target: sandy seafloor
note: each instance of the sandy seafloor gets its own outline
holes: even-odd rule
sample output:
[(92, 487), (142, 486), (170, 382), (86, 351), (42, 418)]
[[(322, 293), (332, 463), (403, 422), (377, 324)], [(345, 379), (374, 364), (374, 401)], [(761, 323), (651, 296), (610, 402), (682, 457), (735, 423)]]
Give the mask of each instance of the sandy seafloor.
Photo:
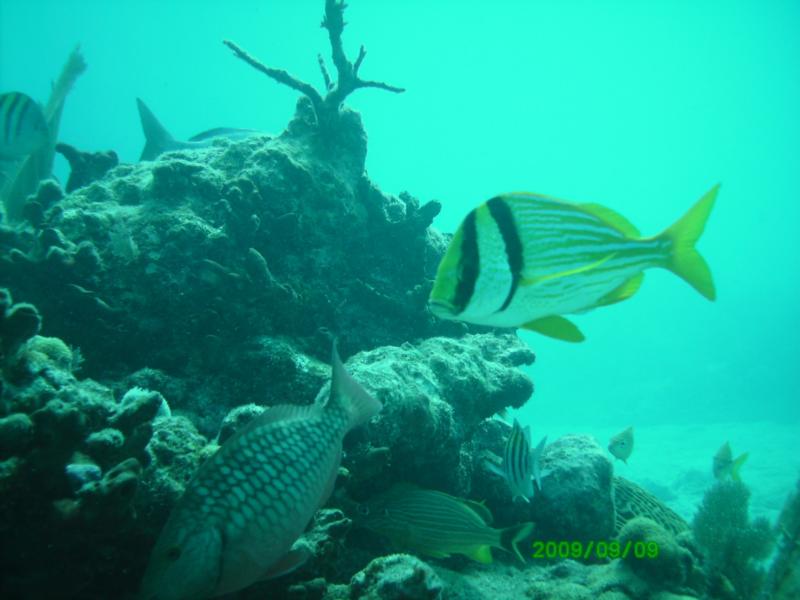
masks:
[[(679, 425), (635, 426), (634, 451), (627, 464), (615, 459), (615, 473), (638, 483), (656, 495), (688, 521), (692, 520), (705, 492), (714, 483), (711, 468), (713, 455), (726, 440), (730, 442), (735, 457), (746, 451), (749, 456), (741, 471), (742, 479), (751, 490), (750, 517), (766, 517), (774, 523), (790, 491), (794, 490), (800, 473), (800, 453), (797, 446), (800, 441), (800, 423), (755, 422), (754, 421), (695, 425)], [(546, 434), (551, 441), (566, 433), (587, 433), (593, 435), (605, 449), (609, 438), (625, 427), (610, 428), (574, 425), (562, 428), (543, 426), (533, 423), (531, 427), (534, 444)]]

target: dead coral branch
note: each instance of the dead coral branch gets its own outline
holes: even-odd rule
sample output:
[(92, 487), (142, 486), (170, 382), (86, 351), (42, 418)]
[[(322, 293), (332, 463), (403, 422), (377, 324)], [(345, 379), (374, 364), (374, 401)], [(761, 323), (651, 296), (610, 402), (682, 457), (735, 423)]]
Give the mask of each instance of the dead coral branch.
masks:
[(359, 53), (354, 63), (350, 62), (345, 55), (341, 38), (345, 23), (343, 16), (346, 5), (343, 0), (325, 0), (325, 13), (321, 26), (328, 31), (332, 54), (332, 59), (337, 72), (337, 81), (333, 82), (321, 55), (318, 58), (325, 86), (324, 96), (313, 86), (291, 75), (287, 71), (266, 66), (231, 41), (225, 39), (224, 44), (233, 51), (235, 55), (272, 79), (301, 93), (310, 99), (314, 108), (318, 123), (323, 129), (334, 124), (339, 113), (339, 109), (347, 96), (358, 88), (376, 88), (400, 94), (404, 89), (381, 82), (361, 79), (358, 73), (366, 54), (364, 46), (360, 47)]

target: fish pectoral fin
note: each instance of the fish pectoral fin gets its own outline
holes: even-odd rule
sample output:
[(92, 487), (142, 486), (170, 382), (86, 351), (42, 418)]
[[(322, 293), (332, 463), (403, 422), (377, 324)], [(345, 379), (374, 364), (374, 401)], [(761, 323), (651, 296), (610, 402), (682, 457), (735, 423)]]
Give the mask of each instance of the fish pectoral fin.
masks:
[(644, 273), (640, 273), (632, 277), (597, 301), (596, 306), (603, 306), (621, 302), (633, 296), (639, 290), (644, 278)]
[(491, 549), (489, 545), (483, 545), (471, 549), (465, 553), (468, 557), (478, 562), (485, 564), (489, 564), (493, 562), (493, 558), (491, 553)]
[(579, 329), (571, 322), (565, 318), (557, 315), (553, 315), (525, 323), (521, 328), (536, 332), (549, 337), (569, 342), (580, 342), (584, 341), (585, 337)]
[(505, 479), (505, 474), (501, 467), (488, 460), (484, 460), (484, 464), (487, 470), (494, 474), (499, 476)]
[(311, 554), (310, 550), (304, 546), (291, 550), (268, 568), (260, 579), (265, 580), (276, 578), (294, 571), (303, 565), (310, 558)]
[(616, 256), (616, 253), (612, 253), (598, 260), (591, 263), (563, 271), (544, 275), (538, 275), (523, 277), (520, 281), (519, 285), (523, 287), (528, 286), (535, 285), (548, 280), (557, 279), (586, 272), (599, 267)]

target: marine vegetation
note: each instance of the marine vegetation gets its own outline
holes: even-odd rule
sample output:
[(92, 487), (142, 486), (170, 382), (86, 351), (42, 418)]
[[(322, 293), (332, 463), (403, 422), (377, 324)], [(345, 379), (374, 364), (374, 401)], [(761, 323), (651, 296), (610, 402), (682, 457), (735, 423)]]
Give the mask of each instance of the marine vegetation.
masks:
[(798, 479), (796, 488), (786, 501), (776, 525), (776, 533), (778, 541), (778, 550), (771, 566), (763, 592), (759, 598), (777, 600), (789, 600), (800, 598), (800, 479)]
[(765, 518), (750, 519), (748, 513), (750, 491), (742, 481), (726, 479), (718, 481), (707, 491), (692, 524), (694, 537), (706, 556), (710, 575), (710, 589), (713, 596), (746, 600), (756, 597), (764, 582), (765, 572), (761, 562), (768, 557), (774, 545), (775, 535), (769, 522)]
[(671, 270), (709, 300), (715, 300), (715, 289), (708, 265), (695, 248), (715, 202), (719, 185), (707, 192), (684, 216), (657, 236), (646, 238), (623, 216), (606, 207), (595, 204), (577, 204), (535, 194), (507, 194), (494, 197), (470, 212), (456, 231), (439, 266), (429, 301), (430, 310), (441, 318), (497, 327), (522, 328), (565, 341), (580, 342), (585, 338), (578, 328), (561, 315), (582, 312), (623, 301), (633, 296), (642, 284), (644, 270), (657, 267)]

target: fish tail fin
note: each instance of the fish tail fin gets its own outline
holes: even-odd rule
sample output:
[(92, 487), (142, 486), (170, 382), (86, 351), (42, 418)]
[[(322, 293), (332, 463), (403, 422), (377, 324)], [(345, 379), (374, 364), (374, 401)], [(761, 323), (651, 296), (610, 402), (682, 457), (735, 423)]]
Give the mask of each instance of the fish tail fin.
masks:
[(152, 112), (140, 98), (136, 98), (137, 105), (143, 132), (146, 139), (146, 143), (141, 155), (140, 160), (154, 160), (157, 156), (171, 147), (175, 142), (173, 136), (165, 129)]
[(714, 300), (716, 296), (715, 288), (710, 270), (705, 260), (695, 248), (696, 244), (703, 232), (708, 218), (714, 205), (719, 188), (718, 184), (713, 187), (699, 200), (676, 222), (662, 233), (659, 238), (669, 242), (670, 248), (665, 267), (683, 279), (709, 300)]
[(339, 403), (345, 410), (349, 418), (348, 430), (365, 423), (382, 409), (382, 403), (373, 397), (357, 382), (346, 371), (338, 353), (336, 342), (334, 341), (332, 355), (332, 377), (329, 403)]
[(741, 481), (740, 470), (743, 465), (749, 457), (749, 453), (745, 452), (734, 460), (731, 467), (731, 474), (732, 478), (736, 481)]
[(533, 523), (523, 523), (501, 530), (500, 535), (500, 546), (507, 551), (514, 554), (523, 564), (525, 561), (519, 550), (519, 543), (532, 534), (534, 526)]

